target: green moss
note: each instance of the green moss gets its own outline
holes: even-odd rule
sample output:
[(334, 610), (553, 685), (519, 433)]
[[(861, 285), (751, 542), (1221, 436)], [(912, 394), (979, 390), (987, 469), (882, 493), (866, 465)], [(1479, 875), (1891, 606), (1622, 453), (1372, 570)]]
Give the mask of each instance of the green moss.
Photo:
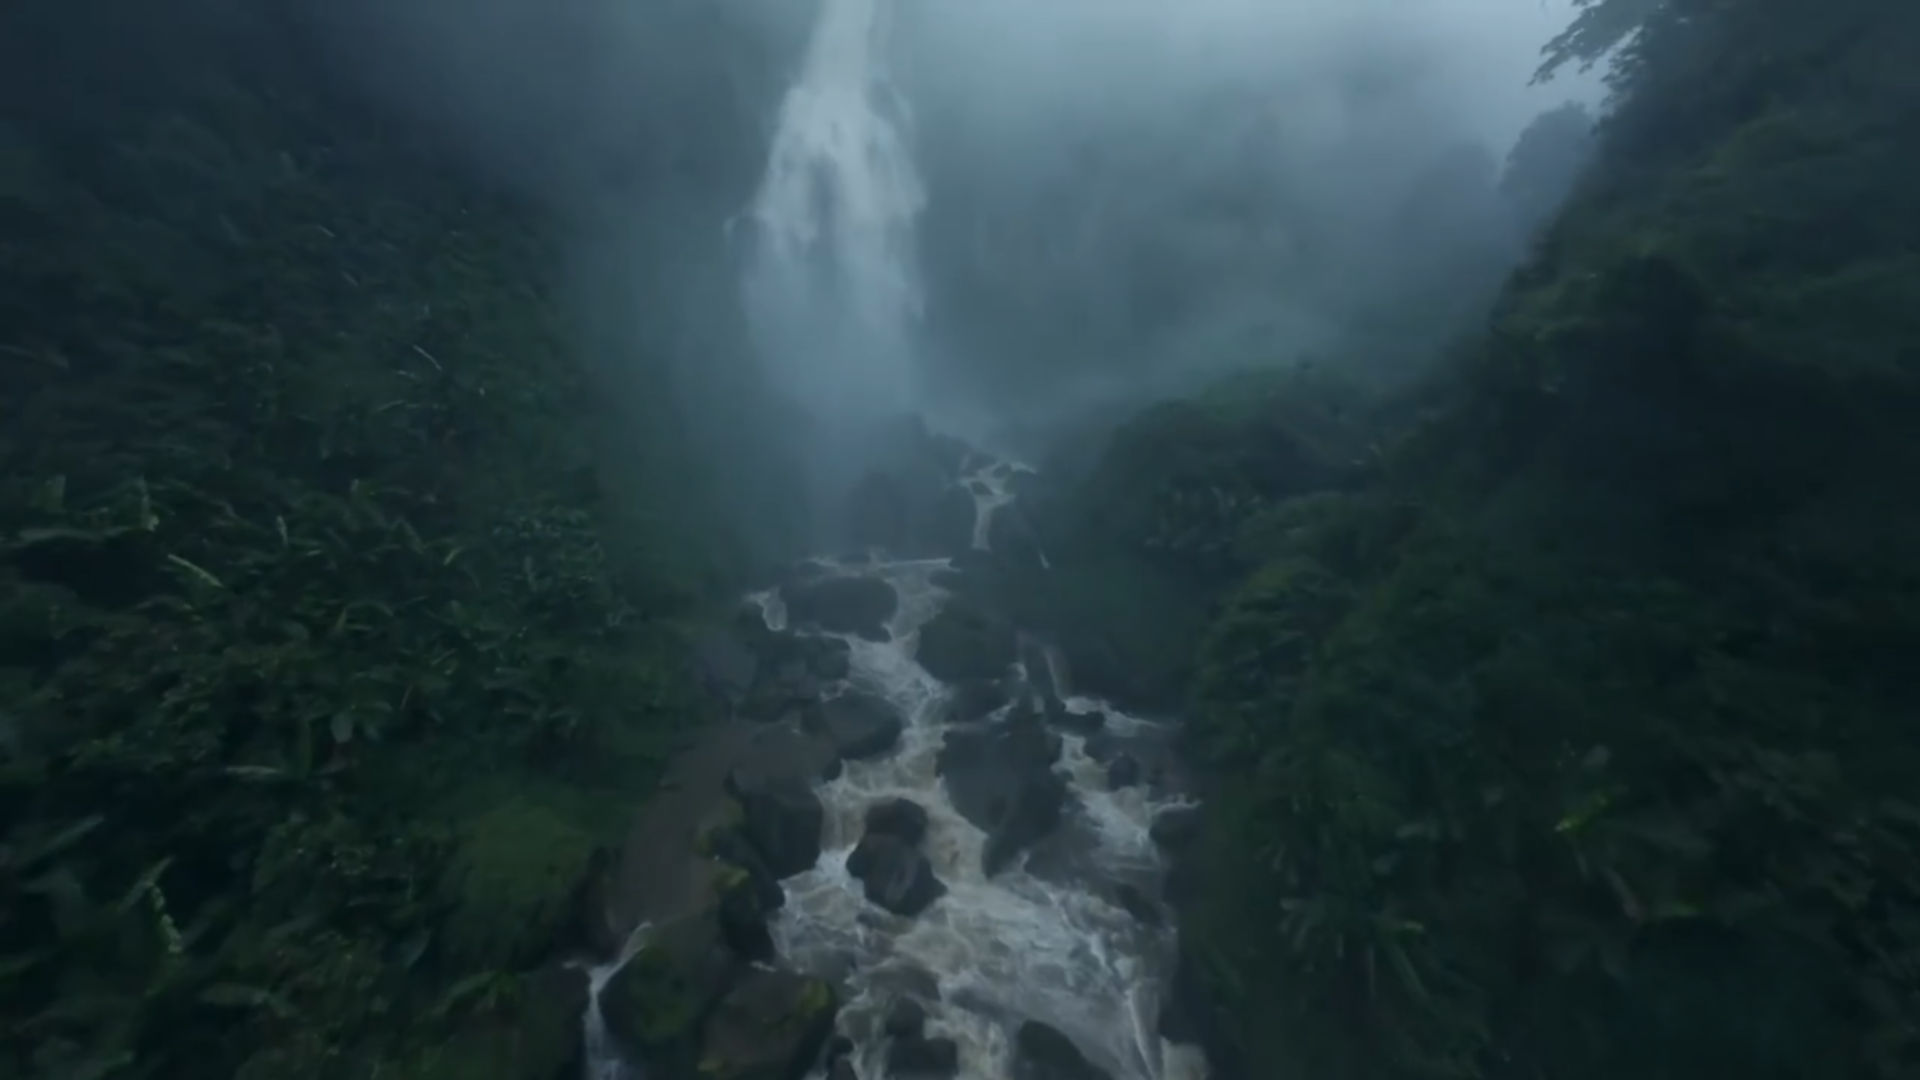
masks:
[(595, 847), (590, 836), (546, 808), (519, 801), (505, 803), (474, 818), (464, 826), (440, 888), (451, 908), (445, 924), (444, 945), (461, 964), (485, 967), (509, 966), (535, 959), (554, 944), (570, 916)]

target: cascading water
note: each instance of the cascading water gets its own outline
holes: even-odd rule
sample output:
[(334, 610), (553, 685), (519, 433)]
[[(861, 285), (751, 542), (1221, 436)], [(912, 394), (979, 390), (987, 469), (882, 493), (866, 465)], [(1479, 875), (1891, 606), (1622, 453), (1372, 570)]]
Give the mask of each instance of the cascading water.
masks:
[[(1031, 651), (1008, 671), (1026, 693), (974, 719), (957, 719), (950, 709), (963, 691), (938, 680), (916, 659), (921, 629), (947, 606), (951, 559), (888, 560), (877, 556), (861, 562), (818, 560), (813, 573), (884, 580), (896, 602), (890, 620), (866, 633), (832, 634), (811, 625), (789, 628), (799, 638), (835, 637), (845, 642), (847, 662), (814, 703), (823, 709), (839, 696), (860, 695), (898, 720), (898, 738), (878, 753), (847, 754), (843, 770), (816, 788), (822, 811), (817, 860), (778, 883), (784, 900), (769, 926), (777, 964), (835, 986), (835, 1028), (851, 1047), (819, 1065), (814, 1080), (927, 1077), (1006, 1080), (1024, 1052), (1015, 1045), (1036, 1031), (1053, 1041), (1054, 1075), (1119, 1080), (1204, 1080), (1207, 1067), (1198, 1050), (1164, 1042), (1157, 1028), (1176, 943), (1156, 899), (1164, 866), (1150, 830), (1157, 814), (1184, 803), (1176, 785), (1161, 779), (1116, 781), (1111, 763), (1168, 743), (1165, 727), (1064, 692), (1050, 662)], [(912, 239), (924, 196), (903, 134), (906, 112), (890, 91), (882, 58), (889, 0), (824, 0), (800, 77), (785, 97), (762, 185), (751, 209), (755, 243), (743, 286), (759, 349), (771, 378), (816, 420), (815, 483), (841, 484), (869, 449), (860, 440), (912, 408), (914, 385), (912, 335), (921, 304)], [(1056, 798), (1045, 826), (1010, 859), (985, 857), (997, 838), (959, 807), (940, 758), (957, 736), (991, 747), (998, 733), (1042, 723), (1032, 711), (1013, 721), (1038, 691), (1050, 698), (1047, 722), (1062, 730), (1039, 738), (1053, 756), (1034, 765)], [(912, 914), (876, 902), (847, 864), (877, 802), (907, 799), (925, 819), (918, 852), (943, 891)], [(951, 555), (991, 559), (994, 516), (1014, 504), (1015, 465), (974, 454), (952, 463), (945, 482), (972, 494), (973, 527), (939, 545)], [(648, 936), (644, 927), (629, 938), (626, 954), (591, 971), (596, 1000), (586, 1019), (590, 1078), (634, 1076), (601, 1011), (600, 991)], [(780, 590), (756, 595), (768, 631), (789, 630)], [(889, 1011), (910, 999), (923, 1011), (911, 1039), (890, 1028)], [(909, 1044), (933, 1057), (905, 1064), (894, 1057)], [(976, 763), (989, 775), (1016, 765), (996, 759)], [(803, 722), (772, 715), (768, 728)]]
[(913, 230), (926, 198), (905, 137), (906, 109), (887, 79), (883, 48), (889, 13), (888, 0), (824, 0), (800, 74), (782, 102), (762, 183), (750, 210), (754, 243), (743, 286), (756, 341), (771, 378), (824, 425), (840, 427), (892, 417), (909, 409), (913, 395), (912, 331), (922, 309)]
[[(1164, 1043), (1155, 1027), (1175, 945), (1170, 930), (1115, 899), (1115, 886), (1153, 894), (1163, 867), (1148, 830), (1156, 812), (1185, 803), (1178, 793), (1139, 785), (1110, 790), (1107, 768), (1093, 757), (1085, 735), (1063, 735), (1061, 764), (1069, 778), (1069, 811), (1055, 832), (1015, 864), (991, 877), (982, 871), (986, 834), (958, 812), (935, 766), (945, 736), (957, 726), (945, 717), (953, 692), (914, 661), (917, 630), (940, 611), (948, 595), (935, 581), (951, 564), (939, 559), (832, 564), (833, 573), (886, 579), (900, 596), (886, 642), (851, 636), (850, 688), (884, 696), (906, 721), (901, 741), (889, 756), (853, 763), (819, 790), (827, 812), (822, 855), (814, 868), (784, 882), (788, 899), (773, 929), (784, 963), (837, 979), (846, 991), (838, 1029), (854, 1041), (857, 1076), (871, 1080), (889, 1077), (883, 1015), (902, 989), (930, 976), (937, 988), (921, 1001), (928, 1009), (927, 1033), (958, 1044), (960, 1080), (1005, 1080), (1013, 1065), (1012, 1033), (1023, 1020), (1041, 1020), (1069, 1037), (1090, 1062), (1117, 1080), (1203, 1080), (1205, 1060), (1195, 1048)], [(925, 851), (948, 892), (916, 918), (894, 915), (870, 903), (847, 865), (870, 806), (893, 797), (911, 800), (929, 813)], [(1067, 696), (1063, 703), (1074, 716), (1104, 713), (1103, 738), (1151, 742), (1167, 733), (1158, 723), (1126, 715), (1091, 697)], [(983, 466), (970, 474), (979, 521), (1011, 501), (1006, 469)], [(777, 590), (758, 595), (771, 627), (787, 622)], [(1030, 682), (1055, 682), (1052, 670), (1021, 673)], [(981, 723), (999, 723), (1013, 706), (1003, 706)]]

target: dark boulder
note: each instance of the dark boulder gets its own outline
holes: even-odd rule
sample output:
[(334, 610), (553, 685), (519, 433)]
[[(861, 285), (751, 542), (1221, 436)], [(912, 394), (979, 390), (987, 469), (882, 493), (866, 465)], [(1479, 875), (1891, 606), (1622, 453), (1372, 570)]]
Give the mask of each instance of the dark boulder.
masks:
[(973, 680), (998, 680), (1016, 660), (1016, 635), (1010, 624), (961, 597), (954, 597), (944, 609), (921, 628), (915, 659), (934, 677), (950, 684)]
[(876, 641), (887, 640), (886, 622), (898, 611), (898, 596), (892, 585), (880, 578), (861, 576), (834, 576), (783, 586), (781, 592), (787, 607), (790, 626), (814, 625), (830, 632), (855, 634)]
[(625, 1047), (647, 1061), (691, 1063), (695, 1058), (700, 1027), (732, 983), (741, 962), (726, 946), (716, 907), (700, 910), (648, 932), (648, 941), (608, 979), (599, 996), (600, 1009), (608, 1029)]
[(710, 694), (736, 706), (745, 700), (758, 678), (759, 657), (738, 635), (723, 628), (707, 627), (694, 634), (691, 644), (692, 654), (703, 684)]
[(1035, 718), (1016, 716), (987, 728), (950, 728), (936, 760), (936, 770), (942, 778), (957, 811), (989, 834), (983, 857), (983, 869), (989, 876), (1005, 866), (1020, 852), (1051, 831), (1061, 820), (1067, 795), (1067, 781), (1052, 768), (1061, 753), (1059, 736), (1047, 731)]
[(1037, 1021), (1027, 1021), (1021, 1025), (1016, 1035), (1014, 1060), (1011, 1080), (1112, 1080), (1110, 1074), (1089, 1062), (1069, 1038), (1055, 1028)]
[(897, 744), (904, 726), (892, 705), (882, 698), (861, 692), (851, 692), (822, 702), (819, 709), (808, 718), (808, 723), (813, 724), (831, 740), (840, 758), (848, 760), (860, 760), (885, 754)]
[(739, 801), (744, 817), (741, 828), (775, 878), (784, 878), (811, 868), (819, 857), (825, 809), (806, 776), (783, 772), (772, 772), (742, 765), (728, 773), (725, 789)]
[(821, 680), (808, 669), (804, 660), (788, 659), (775, 666), (762, 668), (761, 677), (740, 705), (738, 711), (744, 718), (767, 723), (786, 721), (796, 721), (812, 709), (822, 693)]
[(1154, 843), (1164, 849), (1177, 850), (1187, 847), (1198, 837), (1202, 824), (1201, 811), (1196, 807), (1180, 807), (1162, 811), (1156, 815), (1150, 826), (1150, 836)]
[(959, 1073), (959, 1054), (957, 1044), (950, 1038), (917, 1036), (890, 1041), (886, 1055), (887, 1080), (950, 1080)]
[(800, 649), (808, 672), (821, 680), (834, 680), (846, 678), (851, 671), (851, 646), (843, 639), (832, 637), (805, 637), (798, 639), (806, 644)]
[(889, 1006), (882, 1023), (883, 1032), (889, 1039), (910, 1039), (923, 1035), (927, 1019), (926, 1009), (920, 1002), (911, 997), (902, 996), (894, 999)]
[(1160, 927), (1164, 920), (1160, 907), (1138, 886), (1124, 881), (1113, 886), (1109, 895), (1115, 904), (1142, 924), (1154, 928)]
[(1109, 790), (1118, 790), (1137, 785), (1142, 782), (1142, 769), (1138, 760), (1128, 753), (1119, 752), (1107, 763), (1106, 776)]
[(838, 1005), (832, 988), (822, 980), (782, 970), (756, 968), (744, 972), (717, 1005), (704, 1027), (697, 1072), (705, 1080), (801, 1080), (813, 1069), (831, 1035)]
[(864, 822), (866, 835), (879, 834), (894, 836), (909, 845), (918, 845), (926, 834), (929, 820), (926, 810), (918, 804), (905, 798), (892, 798), (871, 804), (866, 811)]
[(926, 856), (907, 841), (886, 833), (868, 833), (846, 859), (848, 873), (862, 882), (865, 897), (869, 902), (896, 914), (910, 917), (919, 915), (947, 892), (946, 886), (936, 877)]

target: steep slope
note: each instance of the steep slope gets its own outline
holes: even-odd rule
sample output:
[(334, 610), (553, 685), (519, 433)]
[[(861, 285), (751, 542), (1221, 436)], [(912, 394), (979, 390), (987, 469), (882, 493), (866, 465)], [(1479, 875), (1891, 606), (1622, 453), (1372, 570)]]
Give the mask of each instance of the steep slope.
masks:
[[(597, 408), (575, 328), (556, 298), (564, 269), (551, 219), (488, 185), (424, 131), (335, 92), (309, 50), (301, 3), (148, 5), (100, 1), (9, 4), (0, 34), (0, 618), (0, 1074), (34, 1077), (558, 1077), (578, 1055), (584, 978), (546, 965), (575, 930), (574, 909), (677, 731), (697, 722), (674, 621), (728, 575), (727, 538), (657, 489), (634, 493), (655, 515), (616, 532), (591, 445)], [(685, 466), (681, 432), (664, 427), (622, 432), (623, 451)]]
[(1529, 264), (1511, 280), (1488, 330), (1374, 483), (1352, 492), (1279, 502), (1243, 533), (1259, 566), (1230, 586), (1193, 661), (1191, 732), (1198, 761), (1213, 777), (1200, 887), (1182, 922), (1198, 1014), (1221, 1064), (1255, 1075), (1341, 1077), (1908, 1076), (1920, 1065), (1920, 808), (1911, 797), (1918, 698), (1901, 661), (1920, 652), (1920, 516), (1908, 494), (1920, 459), (1920, 265), (1912, 128), (1920, 93), (1903, 60), (1920, 48), (1920, 17), (1908, 4), (1646, 3), (1596, 3), (1562, 45), (1568, 57), (1597, 54), (1634, 26), (1596, 168)]

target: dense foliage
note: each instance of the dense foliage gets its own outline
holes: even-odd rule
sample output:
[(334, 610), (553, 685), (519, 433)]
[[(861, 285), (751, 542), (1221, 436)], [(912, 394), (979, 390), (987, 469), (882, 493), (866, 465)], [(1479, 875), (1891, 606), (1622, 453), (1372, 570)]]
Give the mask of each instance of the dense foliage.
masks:
[[(1920, 702), (1904, 660), (1920, 653), (1920, 518), (1909, 495), (1920, 457), (1919, 190), (1911, 184), (1920, 91), (1905, 60), (1920, 50), (1920, 12), (1906, 4), (1597, 0), (1553, 53), (1559, 63), (1625, 44), (1596, 161), (1571, 206), (1508, 285), (1491, 321), (1370, 484), (1278, 502), (1218, 527), (1206, 548), (1237, 551), (1251, 567), (1213, 595), (1209, 629), (1191, 661), (1196, 759), (1213, 775), (1211, 820), (1184, 933), (1212, 1002), (1212, 1036), (1249, 1074), (1328, 1077), (1911, 1076), (1920, 1066), (1920, 747), (1911, 724)], [(1109, 457), (1159, 457), (1131, 432)]]
[[(542, 965), (566, 941), (581, 893), (677, 729), (693, 722), (673, 624), (716, 573), (700, 537), (641, 528), (610, 535), (589, 440), (590, 394), (554, 290), (562, 270), (547, 227), (525, 207), (486, 190), (423, 136), (328, 90), (290, 21), (297, 3), (156, 5), (13, 3), (0, 18), (0, 401), (0, 1068), (22, 1077), (555, 1077), (579, 1051), (580, 986)], [(671, 433), (627, 433), (630, 451), (677, 458)]]

